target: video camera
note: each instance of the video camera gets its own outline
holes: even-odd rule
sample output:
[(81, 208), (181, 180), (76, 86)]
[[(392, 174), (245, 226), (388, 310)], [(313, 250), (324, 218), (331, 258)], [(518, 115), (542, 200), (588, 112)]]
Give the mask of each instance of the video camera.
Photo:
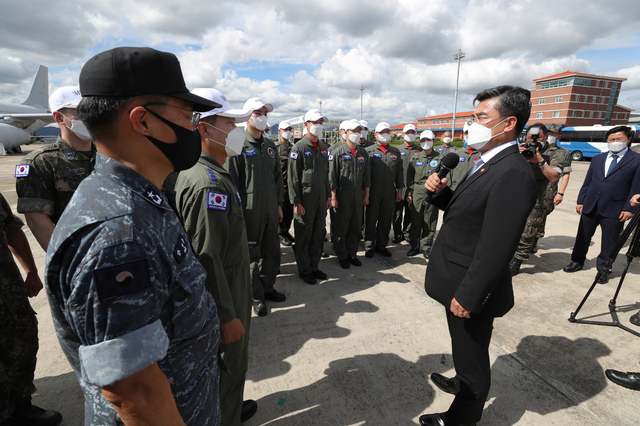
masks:
[(536, 155), (536, 151), (537, 147), (541, 152), (545, 144), (537, 141), (540, 136), (540, 127), (531, 127), (529, 130), (529, 135), (533, 141), (525, 143), (525, 150), (521, 153), (528, 161)]

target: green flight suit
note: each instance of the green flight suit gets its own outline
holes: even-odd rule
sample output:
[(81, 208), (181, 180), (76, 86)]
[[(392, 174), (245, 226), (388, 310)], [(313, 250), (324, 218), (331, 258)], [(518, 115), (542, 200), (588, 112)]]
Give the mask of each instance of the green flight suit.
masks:
[(417, 154), (413, 155), (409, 162), (407, 174), (407, 196), (412, 196), (411, 211), (411, 216), (412, 220), (409, 241), (412, 249), (418, 249), (423, 252), (430, 251), (434, 240), (437, 224), (439, 210), (433, 205), (425, 201), (426, 190), (424, 185), (428, 177), (434, 173), (438, 173), (441, 165), (442, 157), (437, 151), (433, 150), (428, 154), (424, 151)]
[(358, 246), (362, 233), (361, 229), (362, 223), (364, 189), (370, 187), (371, 169), (369, 155), (362, 146), (356, 145), (354, 156), (347, 142), (333, 151), (329, 158), (329, 180), (331, 190), (336, 190), (336, 197), (338, 201), (338, 209), (332, 209), (332, 236), (334, 251), (340, 260), (348, 259), (356, 256)]
[(291, 148), (291, 153), (289, 154), (288, 175), (289, 198), (293, 205), (300, 204), (306, 209), (304, 216), (294, 213), (295, 251), (296, 262), (300, 273), (307, 274), (317, 270), (323, 249), (324, 237), (326, 230), (326, 205), (331, 196), (328, 177), (329, 169), (328, 159), (329, 155), (329, 147), (323, 142), (319, 140), (316, 149), (306, 135)]
[(402, 190), (404, 185), (402, 157), (398, 149), (390, 145), (386, 145), (384, 150), (378, 143), (365, 149), (370, 155), (371, 173), (371, 183), (369, 203), (366, 209), (365, 228), (365, 250), (385, 248), (389, 240), (389, 234), (395, 209), (397, 190)]
[(274, 284), (280, 264), (281, 255), (278, 231), (279, 221), (279, 211), (278, 206), (283, 204), (282, 176), (279, 156), (274, 142), (262, 136), (256, 141), (246, 129), (244, 146), (241, 155), (228, 158), (224, 166), (230, 174), (233, 183), (238, 190), (241, 197), (247, 233), (254, 300), (264, 300), (266, 294), (274, 291)]
[(221, 371), (219, 388), (222, 424), (240, 426), (240, 418), (242, 406), (245, 378), (248, 368), (249, 334), (251, 315), (251, 278), (249, 266), (250, 258), (241, 200), (228, 172), (214, 159), (203, 151), (195, 167), (179, 173), (175, 185), (177, 209), (198, 259), (207, 272), (206, 283), (215, 301), (221, 326), (236, 318), (240, 320), (246, 332), (245, 336), (232, 344), (220, 344), (220, 352), (230, 371)]
[[(394, 215), (393, 224), (394, 236), (403, 236), (407, 241), (409, 238), (409, 234), (411, 223), (411, 212), (410, 207), (406, 200), (406, 187), (404, 187), (402, 195), (402, 200), (396, 204)], [(420, 145), (412, 143), (408, 145), (406, 142), (397, 147), (401, 155), (403, 166), (403, 181), (406, 186), (407, 180), (407, 173), (409, 160), (413, 155), (422, 151)]]
[(470, 155), (469, 150), (467, 147), (461, 147), (456, 152), (460, 158), (458, 165), (448, 173), (447, 177), (449, 186), (453, 192), (467, 175), (472, 168), (475, 160), (480, 156), (480, 151), (476, 150)]

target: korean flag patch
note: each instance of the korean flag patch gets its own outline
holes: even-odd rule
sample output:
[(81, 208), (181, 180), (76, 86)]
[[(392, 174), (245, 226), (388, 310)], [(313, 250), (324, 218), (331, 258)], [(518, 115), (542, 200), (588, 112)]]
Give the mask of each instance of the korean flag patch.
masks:
[(328, 161), (333, 161), (334, 158), (332, 154), (331, 153), (328, 157)]
[(219, 210), (220, 211), (227, 211), (228, 207), (228, 194), (220, 193), (212, 191), (208, 191), (207, 204), (207, 209)]
[(14, 177), (17, 178), (26, 177), (29, 175), (30, 165), (28, 164), (20, 164), (15, 166), (15, 173)]
[(296, 152), (291, 152), (289, 158), (294, 159), (292, 160), (297, 160), (298, 156), (298, 153)]

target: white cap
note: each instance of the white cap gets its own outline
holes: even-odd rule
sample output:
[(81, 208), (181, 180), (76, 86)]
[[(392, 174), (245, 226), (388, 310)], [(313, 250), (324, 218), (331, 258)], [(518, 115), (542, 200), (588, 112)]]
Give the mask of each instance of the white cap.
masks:
[(407, 133), (406, 132), (411, 130), (415, 131), (417, 130), (415, 126), (415, 125), (408, 123), (410, 124), (406, 124), (403, 129), (403, 133)]
[(304, 117), (303, 121), (306, 122), (310, 122), (308, 121), (314, 122), (321, 119), (323, 123), (328, 121), (328, 119), (317, 109), (311, 109), (304, 114)]
[(56, 90), (50, 95), (49, 100), (49, 104), (52, 112), (58, 111), (63, 108), (76, 108), (82, 97), (80, 90), (78, 86), (65, 86)]
[(352, 119), (353, 120), (348, 120), (343, 122), (345, 131), (346, 130), (352, 130), (352, 131), (359, 127), (362, 128), (362, 126), (358, 120)]
[(362, 130), (367, 129), (369, 128), (368, 123), (366, 120), (360, 120), (359, 123), (362, 128)]
[(344, 120), (346, 121), (342, 121), (339, 127), (339, 130), (346, 130), (346, 127), (345, 127), (348, 122), (352, 120)]
[(279, 130), (283, 130), (290, 127), (292, 128), (292, 124), (287, 120), (283, 120), (285, 121), (280, 122), (278, 128)]
[(234, 118), (236, 123), (246, 122), (250, 117), (253, 111), (241, 110), (232, 109), (230, 104), (225, 97), (219, 90), (211, 88), (198, 88), (191, 91), (191, 93), (217, 103), (221, 105), (221, 107), (217, 108), (201, 113), (201, 118), (203, 118), (215, 115), (226, 117)]
[(379, 122), (375, 128), (375, 132), (377, 133), (382, 132), (382, 131), (387, 129), (390, 130), (390, 125), (386, 122)]
[(420, 135), (420, 140), (425, 139), (435, 140), (435, 136), (434, 133), (430, 130), (424, 130)]
[(271, 112), (273, 111), (273, 107), (271, 104), (261, 101), (257, 96), (246, 101), (243, 107), (243, 110), (247, 110), (252, 112), (261, 109), (262, 107), (266, 107), (267, 108), (267, 112)]
[(463, 133), (467, 133), (469, 129), (469, 126), (468, 121), (465, 121), (464, 125), (463, 126)]

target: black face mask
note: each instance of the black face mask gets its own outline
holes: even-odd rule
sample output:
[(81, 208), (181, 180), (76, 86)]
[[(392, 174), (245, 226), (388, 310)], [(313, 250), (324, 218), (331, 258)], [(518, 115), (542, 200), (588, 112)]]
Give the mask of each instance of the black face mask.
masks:
[(166, 143), (154, 138), (150, 136), (146, 136), (165, 156), (174, 165), (174, 171), (179, 171), (188, 169), (196, 164), (201, 153), (201, 140), (199, 130), (190, 131), (162, 117), (151, 110), (146, 109), (152, 114), (170, 127), (174, 132), (177, 138), (177, 143)]

